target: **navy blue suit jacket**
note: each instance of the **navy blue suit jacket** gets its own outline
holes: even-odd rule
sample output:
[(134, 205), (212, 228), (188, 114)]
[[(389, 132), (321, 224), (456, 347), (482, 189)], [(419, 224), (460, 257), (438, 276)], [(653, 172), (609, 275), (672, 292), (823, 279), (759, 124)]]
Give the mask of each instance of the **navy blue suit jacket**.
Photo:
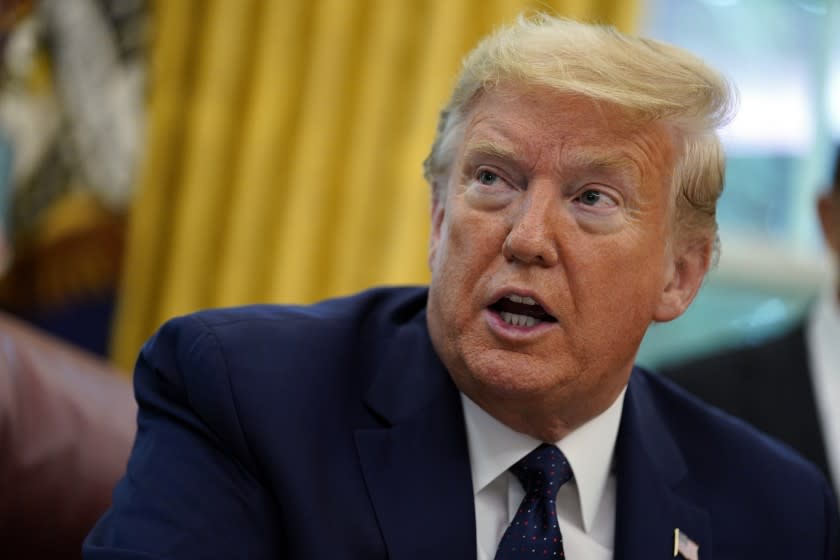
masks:
[[(426, 290), (419, 288), (380, 289), (308, 307), (262, 306), (204, 312), (170, 321), (143, 347), (135, 375), (140, 427), (125, 477), (115, 490), (113, 505), (86, 540), (85, 559), (380, 559), (474, 558), (476, 551), (475, 517), (467, 444), (459, 394), (431, 345), (425, 321)], [(616, 560), (672, 558), (675, 527), (699, 544), (702, 560), (760, 558), (797, 559), (838, 558), (838, 522), (835, 501), (821, 473), (798, 456), (736, 420), (712, 410), (664, 380), (636, 368), (629, 383), (616, 450), (617, 503), (615, 549)]]

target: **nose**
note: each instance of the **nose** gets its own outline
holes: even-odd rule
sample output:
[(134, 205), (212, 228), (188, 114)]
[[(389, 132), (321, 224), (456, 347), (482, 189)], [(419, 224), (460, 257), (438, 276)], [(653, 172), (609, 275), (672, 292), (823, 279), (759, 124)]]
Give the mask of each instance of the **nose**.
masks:
[(556, 190), (551, 186), (531, 185), (513, 215), (513, 220), (503, 246), (503, 256), (510, 262), (518, 261), (525, 264), (549, 267), (556, 265), (559, 259), (559, 249), (555, 233), (561, 219), (558, 204), (559, 199)]

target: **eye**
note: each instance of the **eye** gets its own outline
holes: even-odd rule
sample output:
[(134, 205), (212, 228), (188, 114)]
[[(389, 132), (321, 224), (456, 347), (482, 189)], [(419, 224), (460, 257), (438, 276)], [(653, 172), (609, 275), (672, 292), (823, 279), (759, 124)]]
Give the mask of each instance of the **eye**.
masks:
[(602, 195), (599, 191), (591, 190), (587, 190), (582, 194), (581, 198), (581, 202), (586, 205), (595, 206), (601, 199)]
[(477, 175), (477, 180), (481, 183), (485, 185), (492, 185), (499, 178), (497, 174), (487, 170), (480, 170)]
[(609, 195), (599, 190), (593, 189), (588, 189), (579, 196), (579, 200), (582, 205), (593, 207), (611, 207), (616, 205), (615, 200)]

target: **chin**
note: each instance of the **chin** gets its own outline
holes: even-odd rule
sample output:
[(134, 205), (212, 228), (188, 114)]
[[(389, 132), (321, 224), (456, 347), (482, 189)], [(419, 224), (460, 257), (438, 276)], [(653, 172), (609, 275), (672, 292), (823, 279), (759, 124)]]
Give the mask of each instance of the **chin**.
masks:
[(497, 399), (544, 399), (548, 392), (554, 392), (563, 386), (568, 384), (570, 380), (557, 375), (559, 371), (563, 371), (564, 366), (541, 364), (532, 356), (494, 349), (482, 352), (472, 359), (466, 359), (464, 379), (460, 380), (455, 376), (456, 383), (467, 395), (469, 389)]

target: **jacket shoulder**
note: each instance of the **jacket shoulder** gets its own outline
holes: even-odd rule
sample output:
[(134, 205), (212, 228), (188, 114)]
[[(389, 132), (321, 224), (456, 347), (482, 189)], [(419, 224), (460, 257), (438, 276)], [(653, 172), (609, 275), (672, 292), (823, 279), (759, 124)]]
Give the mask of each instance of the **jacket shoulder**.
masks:
[(212, 347), (224, 354), (228, 362), (241, 359), (258, 364), (267, 359), (273, 365), (279, 365), (276, 356), (281, 353), (292, 355), (308, 353), (310, 359), (317, 359), (332, 347), (350, 347), (353, 339), (382, 336), (399, 324), (410, 321), (425, 308), (426, 290), (422, 288), (379, 288), (342, 298), (327, 300), (311, 305), (275, 305), (267, 304), (205, 310), (171, 319), (164, 324), (144, 345), (140, 355), (161, 359), (165, 362), (175, 361), (185, 364)]

